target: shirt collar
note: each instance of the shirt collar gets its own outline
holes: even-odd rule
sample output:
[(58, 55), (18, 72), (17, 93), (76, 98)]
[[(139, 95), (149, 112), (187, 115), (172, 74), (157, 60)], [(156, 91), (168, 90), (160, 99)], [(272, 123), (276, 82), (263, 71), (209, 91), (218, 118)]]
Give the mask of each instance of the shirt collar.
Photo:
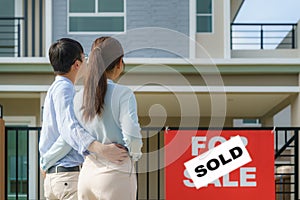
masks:
[(73, 84), (71, 80), (63, 76), (57, 75), (55, 78), (56, 81), (62, 80), (70, 82), (72, 84)]
[(107, 79), (107, 83), (114, 83), (111, 79)]

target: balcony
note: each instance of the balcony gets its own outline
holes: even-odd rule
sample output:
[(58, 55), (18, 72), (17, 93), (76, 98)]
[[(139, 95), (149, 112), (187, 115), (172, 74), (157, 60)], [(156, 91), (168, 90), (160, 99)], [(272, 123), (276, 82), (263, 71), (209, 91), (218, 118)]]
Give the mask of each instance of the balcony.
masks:
[(299, 42), (297, 39), (298, 32), (299, 32), (297, 28), (298, 24), (290, 24), (280, 23), (276, 24), (270, 23), (261, 24), (255, 23), (232, 23), (230, 33), (231, 39), (230, 43), (231, 47), (231, 57), (234, 58), (298, 58), (299, 56), (299, 49), (298, 51)]
[(43, 28), (44, 26), (43, 17), (38, 17), (42, 15), (42, 10), (39, 10), (40, 14), (41, 15), (37, 16), (33, 14), (29, 15), (25, 14), (24, 17), (0, 17), (0, 57), (45, 57), (45, 49), (44, 32)]
[(21, 55), (21, 24), (23, 28), (24, 21), (24, 17), (20, 17), (18, 18), (0, 18), (0, 28), (1, 26), (0, 33), (0, 56), (3, 57), (20, 57)]

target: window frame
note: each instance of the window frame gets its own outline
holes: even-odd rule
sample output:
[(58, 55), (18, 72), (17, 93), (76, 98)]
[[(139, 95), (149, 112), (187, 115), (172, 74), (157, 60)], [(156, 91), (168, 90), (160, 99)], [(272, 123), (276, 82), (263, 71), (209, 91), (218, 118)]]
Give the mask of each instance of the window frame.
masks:
[[(211, 12), (210, 14), (204, 13), (197, 13), (197, 1), (199, 0), (195, 0), (195, 19), (196, 17), (195, 22), (196, 22), (195, 27), (196, 34), (214, 34), (214, 0), (211, 0), (211, 4), (212, 8), (211, 7)], [(198, 29), (197, 18), (199, 16), (210, 16), (211, 18), (211, 31), (207, 32), (198, 32), (197, 29)]]
[[(104, 34), (116, 34), (125, 33), (127, 30), (127, 16), (126, 18), (127, 9), (126, 11), (127, 0), (122, 0), (124, 1), (123, 5), (124, 7), (123, 12), (98, 12), (98, 0), (94, 0), (95, 2), (95, 12), (93, 13), (70, 13), (70, 0), (68, 0), (67, 3), (67, 32), (68, 34), (85, 35)], [(70, 31), (70, 17), (123, 17), (124, 19), (124, 30), (122, 31)]]

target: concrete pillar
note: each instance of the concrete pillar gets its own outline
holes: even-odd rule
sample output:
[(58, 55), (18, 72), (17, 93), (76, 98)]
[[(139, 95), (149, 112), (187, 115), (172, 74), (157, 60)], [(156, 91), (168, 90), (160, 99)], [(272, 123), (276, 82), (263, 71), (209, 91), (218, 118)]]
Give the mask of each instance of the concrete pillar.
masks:
[[(294, 127), (300, 127), (300, 93), (298, 93), (295, 98), (292, 99), (291, 106), (291, 126)], [(298, 152), (298, 157), (300, 153), (299, 142), (298, 140), (298, 151), (296, 148), (295, 151)], [(298, 84), (300, 88), (300, 74), (298, 74)], [(298, 187), (298, 197), (300, 197), (300, 184)], [(298, 160), (298, 170), (300, 173), (300, 163)], [(298, 175), (298, 180), (300, 180), (299, 173)], [(298, 132), (298, 136), (299, 138), (299, 134)]]
[(262, 118), (261, 121), (262, 127), (273, 127), (274, 125), (274, 123), (273, 116), (269, 116), (271, 117)]
[[(45, 92), (41, 92), (40, 95), (40, 121), (39, 119), (40, 126), (42, 126), (43, 116), (43, 108), (46, 96), (47, 93)], [(40, 195), (39, 199), (44, 199), (44, 179), (41, 174), (42, 173), (38, 173), (39, 178), (40, 182), (39, 181), (40, 191)], [(38, 171), (40, 171), (39, 168)], [(37, 162), (39, 162), (38, 160)]]
[(296, 34), (296, 49), (298, 49), (298, 54), (300, 57), (300, 28), (299, 30), (300, 24), (300, 19), (297, 23)]
[(5, 166), (6, 168), (5, 155), (6, 151), (5, 146), (5, 123), (3, 119), (2, 118), (2, 107), (0, 104), (0, 113), (1, 111), (0, 118), (0, 164), (1, 162), (0, 169), (0, 200), (5, 200)]
[(296, 97), (292, 99), (291, 106), (291, 126), (294, 127), (300, 127), (300, 94), (296, 94), (298, 95)]
[[(294, 127), (300, 127), (300, 93), (298, 93), (291, 101), (291, 126)], [(300, 74), (298, 74), (298, 85), (300, 88)]]
[[(292, 101), (291, 106), (291, 126), (294, 127), (300, 127), (300, 95), (299, 93)], [(298, 152), (298, 156), (300, 152), (299, 143), (298, 141), (298, 150), (296, 149), (291, 152), (293, 154)], [(300, 171), (300, 164), (298, 161), (298, 171)], [(299, 192), (300, 190), (300, 185), (298, 188), (298, 196), (300, 196)], [(299, 173), (298, 175), (298, 180), (300, 180)], [(294, 162), (294, 160), (292, 157), (292, 162)], [(293, 181), (294, 183), (294, 180), (290, 180)], [(298, 136), (299, 138), (299, 133)]]

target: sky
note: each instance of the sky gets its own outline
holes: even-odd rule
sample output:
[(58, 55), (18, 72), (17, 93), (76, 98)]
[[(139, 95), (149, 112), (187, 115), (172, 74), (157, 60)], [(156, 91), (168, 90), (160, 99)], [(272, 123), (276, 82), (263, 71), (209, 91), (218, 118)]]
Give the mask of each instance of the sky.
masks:
[(240, 23), (297, 23), (300, 18), (300, 0), (245, 0), (237, 17), (236, 18), (235, 23), (239, 22)]

